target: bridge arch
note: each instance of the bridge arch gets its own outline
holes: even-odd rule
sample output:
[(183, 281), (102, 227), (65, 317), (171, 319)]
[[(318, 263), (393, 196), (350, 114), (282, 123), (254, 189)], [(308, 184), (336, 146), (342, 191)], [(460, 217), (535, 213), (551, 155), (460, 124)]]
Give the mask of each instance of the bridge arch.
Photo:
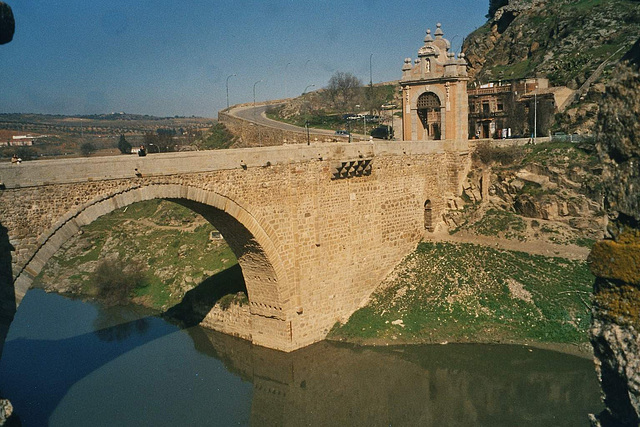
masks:
[(218, 229), (236, 255), (243, 272), (248, 293), (251, 314), (271, 319), (286, 320), (287, 315), (298, 302), (296, 298), (297, 294), (292, 287), (278, 250), (274, 232), (266, 222), (255, 216), (245, 207), (228, 197), (210, 190), (177, 184), (150, 184), (99, 197), (77, 208), (63, 217), (39, 238), (37, 248), (33, 256), (18, 274), (14, 281), (16, 301), (19, 302), (31, 286), (33, 280), (40, 272), (51, 257), (67, 240), (80, 231), (81, 227), (89, 224), (105, 214), (137, 202), (154, 199), (165, 199), (179, 203), (202, 215)]

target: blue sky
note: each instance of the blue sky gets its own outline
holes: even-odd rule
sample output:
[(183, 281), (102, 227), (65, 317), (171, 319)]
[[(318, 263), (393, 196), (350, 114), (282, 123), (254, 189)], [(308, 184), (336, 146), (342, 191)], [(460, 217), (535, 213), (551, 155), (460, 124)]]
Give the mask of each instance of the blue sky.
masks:
[(168, 116), (174, 115), (216, 117), (218, 111), (226, 106), (226, 76), (237, 74), (229, 79), (230, 104), (252, 102), (254, 82), (264, 80), (255, 86), (257, 101), (300, 95), (308, 85), (315, 84), (311, 90), (323, 87), (335, 71), (351, 72), (367, 84), (369, 80), (370, 54), (374, 83), (400, 79), (404, 57), (415, 57), (428, 27), (435, 31), (435, 24), (441, 21), (446, 36), (457, 51), (464, 36), (484, 23), (489, 0), (434, 1), (338, 0), (281, 0), (267, 1), (245, 0), (3, 0), (11, 6), (16, 20), (16, 32), (11, 43), (0, 46), (0, 113), (86, 114), (120, 112)]

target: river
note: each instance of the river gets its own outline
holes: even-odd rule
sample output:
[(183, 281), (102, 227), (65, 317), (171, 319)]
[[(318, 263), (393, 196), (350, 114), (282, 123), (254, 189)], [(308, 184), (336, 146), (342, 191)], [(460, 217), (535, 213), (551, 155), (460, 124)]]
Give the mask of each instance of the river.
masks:
[(322, 342), (290, 354), (259, 348), (244, 341), (196, 327), (182, 329), (136, 306), (109, 308), (31, 289), (23, 301), (10, 328), (0, 365), (0, 390), (12, 402), (23, 426), (235, 426), (588, 426), (587, 414), (602, 410), (592, 361), (556, 352), (520, 346), (492, 345), (439, 345), (364, 347)]

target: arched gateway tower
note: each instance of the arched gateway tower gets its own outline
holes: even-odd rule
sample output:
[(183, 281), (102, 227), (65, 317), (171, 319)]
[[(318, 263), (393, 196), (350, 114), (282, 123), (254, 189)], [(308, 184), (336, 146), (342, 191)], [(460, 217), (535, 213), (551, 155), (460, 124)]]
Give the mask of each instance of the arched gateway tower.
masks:
[(443, 37), (444, 33), (438, 22), (434, 40), (429, 29), (423, 45), (419, 50), (417, 58), (413, 64), (411, 58), (407, 58), (402, 69), (403, 75), (400, 82), (403, 93), (403, 140), (421, 141), (446, 139), (451, 140), (462, 140), (468, 138), (468, 124), (467, 65), (462, 52), (457, 59), (451, 50), (451, 43)]

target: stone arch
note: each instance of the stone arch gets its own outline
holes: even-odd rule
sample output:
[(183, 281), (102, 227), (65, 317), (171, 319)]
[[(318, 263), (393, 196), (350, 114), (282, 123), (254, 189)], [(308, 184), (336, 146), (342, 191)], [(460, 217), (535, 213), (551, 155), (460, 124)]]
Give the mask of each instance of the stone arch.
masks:
[(442, 137), (443, 124), (442, 103), (437, 95), (433, 92), (426, 91), (419, 95), (416, 102), (416, 110), (419, 121), (418, 123), (421, 128), (418, 132), (419, 139), (426, 140), (440, 140)]
[(298, 301), (295, 297), (299, 294), (292, 288), (275, 241), (275, 232), (245, 208), (230, 198), (210, 190), (175, 184), (154, 184), (146, 186), (141, 186), (95, 199), (64, 216), (46, 232), (38, 241), (39, 245), (34, 255), (16, 277), (14, 283), (16, 300), (20, 301), (30, 287), (33, 280), (40, 272), (48, 260), (65, 242), (79, 231), (81, 227), (89, 224), (101, 216), (122, 207), (138, 202), (153, 199), (165, 199), (180, 203), (201, 214), (218, 228), (236, 254), (244, 275), (248, 293), (251, 313), (273, 319), (286, 320), (286, 315)]

